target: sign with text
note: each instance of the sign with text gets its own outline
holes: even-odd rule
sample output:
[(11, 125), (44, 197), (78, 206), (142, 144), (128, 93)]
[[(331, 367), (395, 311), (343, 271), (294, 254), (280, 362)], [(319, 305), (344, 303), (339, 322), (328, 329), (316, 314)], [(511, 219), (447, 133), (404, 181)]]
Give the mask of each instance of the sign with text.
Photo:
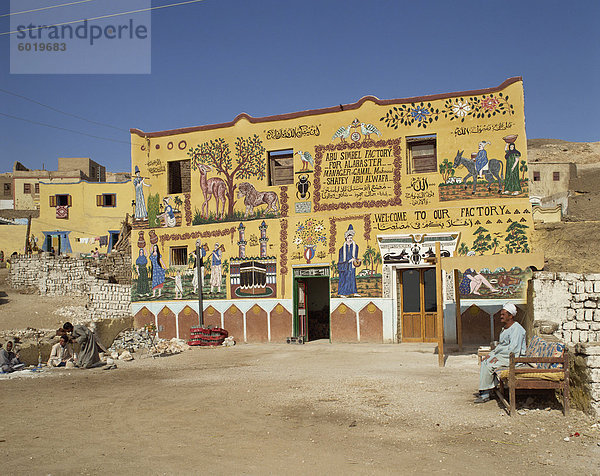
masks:
[(101, 2), (77, 2), (58, 4), (51, 0), (11, 0), (10, 33), (10, 74), (149, 74), (151, 70), (151, 0), (105, 0)]

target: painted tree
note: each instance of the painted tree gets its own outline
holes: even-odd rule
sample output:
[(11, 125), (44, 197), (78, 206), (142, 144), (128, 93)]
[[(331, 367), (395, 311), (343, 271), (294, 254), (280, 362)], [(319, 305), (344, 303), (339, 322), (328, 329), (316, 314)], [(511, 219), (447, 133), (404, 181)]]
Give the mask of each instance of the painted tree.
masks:
[(506, 244), (505, 248), (508, 253), (525, 253), (529, 252), (529, 248), (528, 239), (525, 231), (529, 226), (516, 222), (512, 222), (507, 228), (507, 235), (505, 238)]
[(148, 223), (148, 227), (160, 227), (160, 222), (158, 218), (157, 218), (160, 213), (160, 198), (158, 193), (154, 194), (149, 194), (147, 201)]
[(469, 248), (463, 241), (459, 247), (457, 251), (458, 254), (462, 256), (464, 256), (469, 252)]
[(375, 267), (375, 274), (377, 274), (379, 265), (383, 264), (382, 263), (382, 257), (380, 251), (377, 251), (374, 256), (373, 259)]
[(363, 261), (364, 265), (369, 267), (371, 271), (371, 274), (373, 274), (375, 251), (369, 244), (363, 254)]
[(176, 210), (181, 210), (181, 206), (183, 205), (183, 202), (179, 196), (175, 196), (174, 201), (175, 206)]
[(337, 264), (335, 260), (332, 259), (330, 267), (332, 277), (336, 277), (338, 274)]
[(228, 208), (227, 216), (232, 217), (235, 203), (235, 192), (237, 185), (234, 180), (255, 178), (260, 180), (265, 178), (266, 172), (265, 149), (260, 138), (256, 134), (248, 138), (238, 137), (235, 142), (235, 161), (231, 156), (231, 151), (228, 143), (222, 137), (196, 146), (188, 151), (193, 169), (198, 171), (200, 164), (209, 165), (218, 175), (222, 175), (227, 188)]
[(520, 166), (519, 170), (520, 170), (522, 174), (521, 178), (523, 179), (521, 180), (525, 180), (525, 173), (526, 173), (528, 169), (526, 161), (522, 160), (520, 162)]
[(444, 183), (450, 178), (448, 177), (454, 176), (455, 172), (455, 170), (452, 161), (451, 163), (448, 159), (444, 159), (442, 163), (439, 164), (439, 170), (442, 176)]
[(483, 256), (484, 252), (490, 250), (492, 246), (491, 241), (491, 236), (486, 228), (480, 226), (474, 233), (476, 237), (471, 248), (474, 251)]
[(500, 242), (496, 236), (495, 236), (490, 243), (493, 248), (492, 254), (497, 254), (496, 251), (498, 247), (500, 244)]

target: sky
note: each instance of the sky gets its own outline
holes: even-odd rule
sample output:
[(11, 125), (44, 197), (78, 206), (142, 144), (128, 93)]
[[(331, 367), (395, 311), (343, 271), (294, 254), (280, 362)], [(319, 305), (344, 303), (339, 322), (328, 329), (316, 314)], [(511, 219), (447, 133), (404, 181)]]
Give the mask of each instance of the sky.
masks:
[[(496, 87), (509, 77), (523, 76), (527, 138), (551, 138), (572, 141), (600, 141), (600, 31), (596, 25), (600, 15), (600, 2), (595, 0), (570, 2), (549, 0), (460, 1), (432, 0), (362, 1), (205, 0), (196, 3), (154, 10), (149, 14), (149, 74), (117, 74), (106, 71), (102, 74), (11, 74), (10, 35), (0, 35), (0, 172), (10, 172), (16, 159), (31, 169), (57, 170), (57, 157), (90, 157), (111, 171), (130, 171), (130, 127), (148, 132), (232, 121), (241, 112), (257, 117), (351, 103), (367, 95), (388, 99)], [(59, 21), (74, 20), (84, 7), (107, 13), (126, 11), (141, 1), (152, 2), (153, 7), (171, 4), (180, 0), (91, 0), (88, 5), (65, 6), (51, 11)], [(10, 2), (2, 1), (0, 11), (0, 32), (11, 32)], [(104, 125), (94, 124), (41, 106), (14, 95), (18, 95)], [(72, 130), (68, 131), (26, 122), (15, 117)], [(123, 54), (124, 43), (117, 43), (113, 58)], [(44, 0), (58, 5), (75, 0)], [(17, 7), (27, 0), (11, 0)]]

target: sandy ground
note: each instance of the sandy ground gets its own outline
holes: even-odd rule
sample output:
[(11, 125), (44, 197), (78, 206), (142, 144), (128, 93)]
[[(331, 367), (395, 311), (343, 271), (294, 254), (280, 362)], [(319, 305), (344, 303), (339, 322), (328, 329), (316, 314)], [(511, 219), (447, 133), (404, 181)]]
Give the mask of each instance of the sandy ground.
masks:
[(9, 287), (7, 280), (8, 274), (8, 269), (0, 267), (0, 331), (26, 328), (31, 327), (39, 329), (57, 329), (65, 321), (65, 317), (54, 312), (68, 306), (85, 306), (86, 298), (82, 296), (41, 296), (37, 294), (29, 294), (18, 291)]
[[(600, 474), (600, 425), (577, 411), (566, 419), (551, 400), (537, 402), (534, 409), (514, 418), (507, 416), (495, 400), (479, 406), (472, 403), (479, 372), (475, 355), (449, 355), (445, 368), (439, 368), (433, 346), (424, 344), (380, 345), (336, 345), (318, 341), (304, 345), (245, 345), (212, 349), (194, 348), (179, 355), (121, 363), (116, 370), (54, 370), (1, 380), (0, 459), (2, 467), (14, 474), (346, 474), (479, 474), (500, 473), (523, 474)], [(563, 440), (576, 431), (582, 435)]]

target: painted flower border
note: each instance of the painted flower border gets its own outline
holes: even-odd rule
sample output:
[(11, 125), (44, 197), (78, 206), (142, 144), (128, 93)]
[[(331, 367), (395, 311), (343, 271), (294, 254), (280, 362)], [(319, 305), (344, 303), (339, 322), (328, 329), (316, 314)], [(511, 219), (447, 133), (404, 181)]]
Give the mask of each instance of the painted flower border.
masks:
[[(314, 188), (314, 211), (334, 210), (356, 208), (377, 208), (389, 206), (398, 206), (402, 205), (400, 180), (401, 176), (401, 165), (402, 161), (401, 152), (401, 141), (398, 137), (397, 139), (379, 140), (378, 141), (368, 140), (354, 143), (342, 142), (335, 144), (315, 145)], [(329, 151), (340, 151), (351, 149), (373, 148), (374, 147), (393, 147), (394, 163), (394, 197), (387, 200), (371, 200), (326, 204), (320, 203), (321, 197), (320, 198), (322, 166), (321, 167), (324, 152)]]
[(397, 129), (400, 125), (411, 126), (416, 123), (417, 127), (427, 128), (428, 125), (438, 121), (441, 116), (451, 121), (456, 120), (464, 122), (466, 118), (490, 118), (497, 115), (514, 115), (514, 107), (509, 101), (509, 96), (500, 92), (475, 96), (446, 99), (443, 106), (439, 108), (434, 107), (431, 102), (410, 103), (391, 107), (385, 115), (379, 119), (390, 128)]

